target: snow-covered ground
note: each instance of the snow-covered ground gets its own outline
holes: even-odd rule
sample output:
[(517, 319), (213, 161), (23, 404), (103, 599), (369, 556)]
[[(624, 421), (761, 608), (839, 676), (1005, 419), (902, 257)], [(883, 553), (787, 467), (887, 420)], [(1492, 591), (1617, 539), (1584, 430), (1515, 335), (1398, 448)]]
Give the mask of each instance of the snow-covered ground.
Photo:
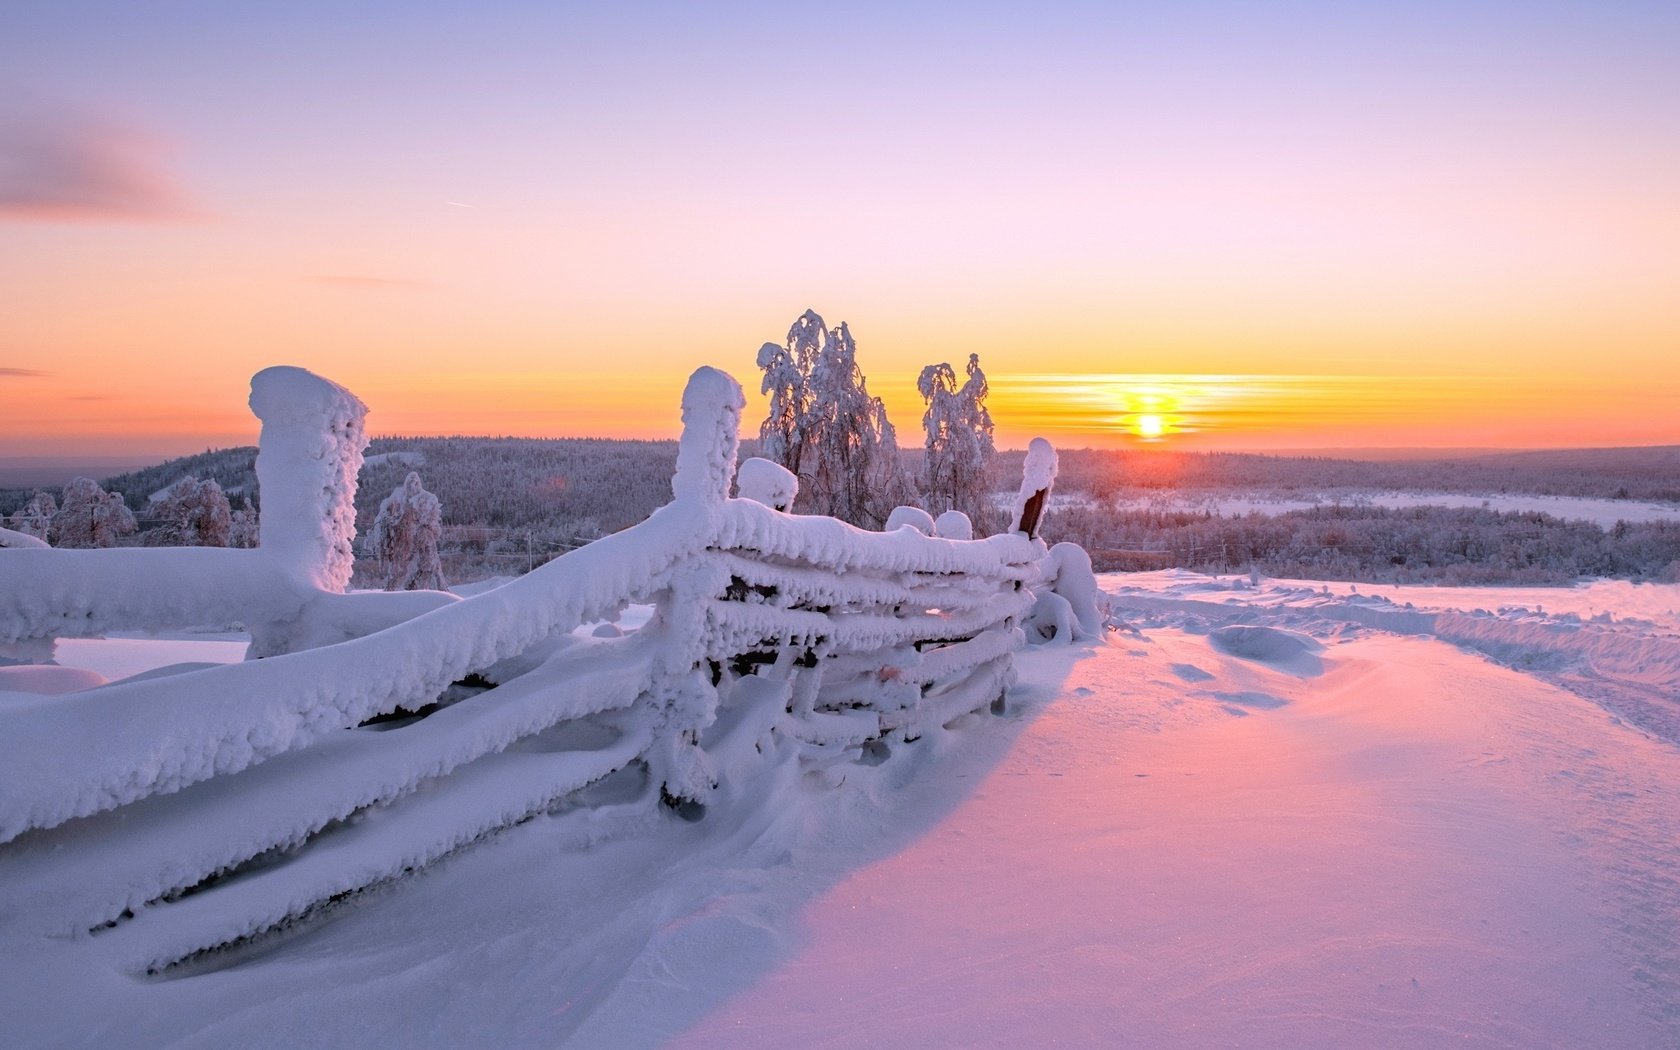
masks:
[(887, 759), (811, 772), (776, 764), (697, 824), (604, 804), (529, 821), (288, 938), (232, 952), (173, 979), (133, 979), (103, 964), (98, 937), (42, 942), (0, 925), (0, 997), (7, 1045), (766, 1047), (1262, 1046), (1677, 1047), (1680, 1037), (1680, 586), (1597, 583), (1573, 589), (1376, 588), (1165, 573), (1104, 577), (1122, 628), (1097, 645), (1026, 650), (1006, 714), (969, 716)]
[(1116, 501), (1118, 509), (1167, 509), (1201, 511), (1235, 517), (1253, 512), (1272, 515), (1333, 505), (1403, 508), (1423, 506), (1458, 508), (1482, 508), (1505, 513), (1541, 512), (1560, 519), (1588, 521), (1608, 529), (1619, 521), (1634, 523), (1680, 520), (1680, 505), (1624, 500), (1520, 493), (1486, 494), (1373, 491), (1354, 493), (1337, 493), (1298, 498), (1267, 499), (1233, 495), (1205, 496), (1178, 492)]

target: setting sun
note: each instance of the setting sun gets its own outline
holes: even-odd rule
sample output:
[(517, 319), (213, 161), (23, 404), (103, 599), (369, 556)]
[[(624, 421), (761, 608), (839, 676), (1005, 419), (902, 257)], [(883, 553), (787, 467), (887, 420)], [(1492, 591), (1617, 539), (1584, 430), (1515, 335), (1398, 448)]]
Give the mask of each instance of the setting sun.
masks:
[(1144, 414), (1134, 417), (1132, 424), (1132, 428), (1137, 435), (1147, 440), (1159, 440), (1165, 432), (1165, 422), (1159, 414)]

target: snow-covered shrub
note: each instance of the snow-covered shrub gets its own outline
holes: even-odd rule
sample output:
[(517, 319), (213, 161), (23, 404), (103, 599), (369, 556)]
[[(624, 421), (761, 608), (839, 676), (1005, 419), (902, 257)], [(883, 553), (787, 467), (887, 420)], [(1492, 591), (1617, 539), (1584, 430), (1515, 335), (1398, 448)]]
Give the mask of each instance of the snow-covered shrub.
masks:
[(241, 507), (231, 512), (228, 546), (244, 549), (259, 547), (260, 531), (259, 515), (247, 496)]
[(64, 488), (62, 504), (53, 516), (49, 541), (56, 548), (98, 548), (114, 546), (119, 538), (133, 534), (137, 528), (134, 516), (124, 503), (120, 494), (105, 492), (97, 482), (85, 477), (76, 477)]
[(753, 457), (742, 462), (737, 472), (737, 487), (741, 498), (750, 499), (776, 510), (785, 511), (791, 510), (798, 491), (797, 477), (790, 471), (776, 462), (763, 458)]
[(10, 520), (11, 528), (18, 532), (48, 542), (52, 521), (58, 509), (57, 502), (51, 493), (36, 490), (27, 503), (13, 514)]
[(445, 589), (438, 544), (442, 527), (442, 507), (436, 496), (425, 490), (417, 472), (410, 472), (404, 482), (383, 502), (367, 541), (378, 559), (382, 570), (384, 588), (389, 591)]
[(151, 504), (148, 516), (162, 520), (164, 524), (148, 533), (145, 539), (148, 545), (226, 547), (232, 545), (232, 514), (229, 502), (218, 483), (213, 480), (202, 480), (189, 476), (180, 479)]
[(918, 379), (918, 389), (927, 405), (923, 420), (925, 435), (925, 480), (928, 507), (932, 511), (959, 510), (984, 528), (996, 514), (988, 498), (991, 461), (994, 457), (993, 422), (984, 403), (989, 388), (977, 354), (970, 354), (966, 370), (967, 378), (959, 387), (953, 368), (947, 363), (925, 366)]

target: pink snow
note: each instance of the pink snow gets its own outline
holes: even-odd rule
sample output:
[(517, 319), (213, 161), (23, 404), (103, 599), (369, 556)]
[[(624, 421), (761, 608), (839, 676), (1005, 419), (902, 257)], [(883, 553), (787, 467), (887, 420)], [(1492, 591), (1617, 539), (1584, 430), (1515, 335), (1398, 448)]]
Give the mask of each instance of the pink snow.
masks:
[(1437, 642), (1386, 636), (1333, 645), (1318, 672), (1224, 654), (1204, 637), (1169, 629), (1061, 657), (1042, 651), (1021, 658), (1023, 684), (1048, 705), (952, 815), (900, 853), (856, 871), (801, 910), (802, 946), (675, 1041), (677, 1047), (1362, 1046), (1658, 1046), (1674, 1034), (1680, 894), (1672, 876), (1680, 827), (1680, 753), (1620, 726), (1595, 705)]

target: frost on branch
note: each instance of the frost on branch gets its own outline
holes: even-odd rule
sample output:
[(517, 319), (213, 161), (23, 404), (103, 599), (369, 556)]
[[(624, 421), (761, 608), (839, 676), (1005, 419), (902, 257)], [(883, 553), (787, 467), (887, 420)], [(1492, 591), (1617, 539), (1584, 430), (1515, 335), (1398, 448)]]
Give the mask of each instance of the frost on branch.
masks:
[(923, 420), (925, 434), (926, 466), (925, 481), (930, 511), (937, 513), (949, 510), (959, 510), (985, 529), (994, 513), (988, 499), (990, 466), (995, 454), (993, 422), (984, 403), (989, 387), (977, 354), (969, 354), (966, 380), (959, 386), (953, 368), (947, 363), (925, 366), (918, 379), (918, 389), (927, 405)]
[(347, 390), (302, 368), (276, 365), (253, 376), (249, 407), (263, 422), (256, 467), (262, 502), (262, 550), (280, 559), (319, 588), (342, 593), (350, 578), (353, 561), (352, 542), (355, 532), (354, 496), (367, 438), (365, 431), (366, 406)]
[(64, 501), (53, 517), (49, 541), (58, 548), (98, 548), (114, 546), (119, 538), (133, 534), (137, 528), (135, 520), (119, 493), (103, 491), (98, 483), (86, 477), (76, 477), (66, 486), (63, 493)]
[(442, 527), (441, 503), (434, 494), (424, 489), (418, 473), (410, 472), (401, 486), (382, 502), (367, 541), (379, 562), (385, 591), (442, 590), (446, 588), (438, 548)]

